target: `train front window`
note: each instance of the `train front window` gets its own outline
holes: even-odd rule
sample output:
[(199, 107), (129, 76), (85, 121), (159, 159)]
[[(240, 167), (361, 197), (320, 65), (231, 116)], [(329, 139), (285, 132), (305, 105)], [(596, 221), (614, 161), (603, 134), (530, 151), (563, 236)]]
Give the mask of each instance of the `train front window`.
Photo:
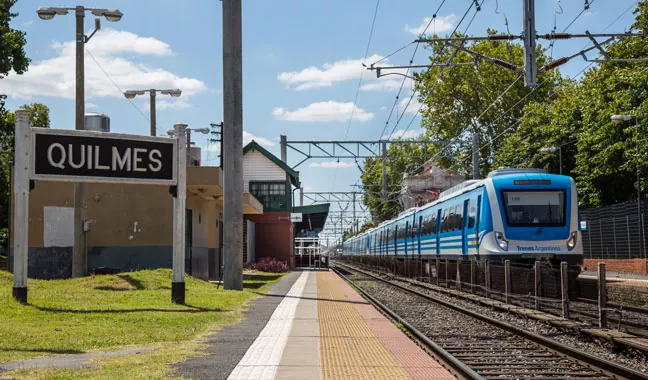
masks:
[(532, 227), (551, 226), (565, 226), (565, 190), (558, 190), (556, 191), (503, 191), (502, 196), (506, 212), (506, 218), (509, 226), (528, 226)]

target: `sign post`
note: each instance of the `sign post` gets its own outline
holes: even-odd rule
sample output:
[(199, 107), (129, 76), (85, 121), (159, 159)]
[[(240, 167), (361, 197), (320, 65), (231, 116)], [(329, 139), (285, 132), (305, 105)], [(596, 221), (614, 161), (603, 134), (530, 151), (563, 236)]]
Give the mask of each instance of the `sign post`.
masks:
[(302, 222), (303, 220), (303, 214), (301, 213), (291, 213), (290, 219), (292, 223)]
[(14, 208), (14, 227), (13, 231), (14, 237), (14, 259), (13, 269), (14, 273), (13, 292), (13, 297), (22, 304), (27, 304), (28, 237), (30, 177), (29, 171), (30, 167), (30, 131), (28, 115), (28, 111), (24, 110), (16, 110), (15, 139), (14, 197), (15, 210)]
[(178, 153), (177, 163), (178, 167), (178, 178), (174, 200), (173, 243), (172, 285), (172, 302), (179, 304), (185, 304), (185, 281), (184, 277), (185, 271), (185, 248), (186, 198), (186, 128), (187, 124), (176, 124), (174, 127), (177, 141)]
[(27, 303), (28, 233), (29, 221), (29, 196), (31, 180), (81, 182), (128, 183), (140, 184), (170, 185), (174, 197), (172, 302), (184, 304), (185, 296), (184, 269), (185, 243), (186, 169), (186, 124), (175, 124), (175, 138), (128, 135), (90, 131), (58, 130), (29, 127), (28, 111), (16, 110), (14, 189), (15, 206), (14, 219), (14, 276), (13, 297), (23, 304)]

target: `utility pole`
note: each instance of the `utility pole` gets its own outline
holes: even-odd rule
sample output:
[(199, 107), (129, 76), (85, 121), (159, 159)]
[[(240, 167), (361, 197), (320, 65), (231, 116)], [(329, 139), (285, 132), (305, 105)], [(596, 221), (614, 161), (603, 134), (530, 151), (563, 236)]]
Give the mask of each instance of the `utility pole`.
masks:
[(151, 89), (149, 90), (150, 94), (150, 136), (156, 136), (156, 91), (155, 89)]
[(534, 87), (537, 85), (536, 80), (537, 73), (536, 52), (536, 40), (535, 17), (535, 0), (524, 0), (523, 21), (523, 38), (525, 55), (524, 58), (525, 86), (530, 87)]
[[(87, 275), (87, 261), (85, 241), (85, 235), (83, 227), (86, 218), (85, 214), (86, 210), (85, 199), (86, 188), (85, 183), (74, 182), (74, 236), (72, 264), (72, 277), (81, 277)], [(84, 75), (84, 47), (86, 40), (84, 32), (84, 26), (85, 10), (83, 6), (77, 6), (75, 10), (76, 22), (76, 87), (75, 130), (85, 130), (85, 98)]]
[(473, 132), (472, 138), (473, 142), (473, 179), (480, 179), (479, 162), (479, 135), (477, 132)]
[(221, 132), (224, 143), (223, 161), (224, 181), (224, 235), (224, 262), (225, 266), (224, 281), (224, 288), (232, 290), (243, 290), (242, 270), (243, 224), (242, 190), (243, 190), (242, 145), (243, 116), (242, 107), (242, 31), (241, 0), (223, 0), (223, 81), (224, 125), (229, 126)]
[(352, 194), (353, 198), (352, 204), (353, 220), (354, 225), (355, 223), (356, 229), (356, 233), (358, 232), (357, 229), (356, 210), (356, 196), (355, 192)]
[(287, 137), (284, 135), (280, 135), (280, 153), (282, 162), (287, 163)]

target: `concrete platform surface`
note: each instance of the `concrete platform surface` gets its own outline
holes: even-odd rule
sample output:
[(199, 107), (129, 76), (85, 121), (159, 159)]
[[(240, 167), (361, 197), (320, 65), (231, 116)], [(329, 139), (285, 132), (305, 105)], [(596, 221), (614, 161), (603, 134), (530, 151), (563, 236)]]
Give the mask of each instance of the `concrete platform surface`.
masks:
[[(310, 379), (318, 380), (341, 379), (371, 380), (376, 379), (453, 379), (452, 375), (404, 334), (333, 272), (305, 270), (291, 274), (278, 283), (274, 294), (260, 299), (272, 298), (274, 306), (266, 302), (258, 311), (266, 317), (261, 319), (248, 314), (255, 322), (253, 327), (245, 321), (226, 331), (217, 332), (212, 340), (214, 344), (209, 349), (210, 356), (193, 359), (180, 365), (180, 375), (192, 378), (225, 378), (233, 380)], [(244, 344), (239, 343), (234, 350), (230, 346), (238, 328), (248, 338)], [(256, 337), (251, 341), (250, 334), (256, 332)], [(260, 319), (265, 321), (264, 327), (259, 326)]]

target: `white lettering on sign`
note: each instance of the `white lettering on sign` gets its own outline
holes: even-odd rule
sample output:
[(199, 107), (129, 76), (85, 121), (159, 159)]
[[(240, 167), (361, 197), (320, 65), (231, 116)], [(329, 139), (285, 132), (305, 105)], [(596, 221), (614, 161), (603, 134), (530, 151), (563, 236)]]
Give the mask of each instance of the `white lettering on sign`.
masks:
[(138, 165), (142, 160), (143, 159), (138, 156), (140, 153), (145, 153), (147, 149), (138, 148), (134, 148), (133, 151), (133, 171), (142, 172), (146, 172), (146, 168), (140, 167)]
[[(85, 146), (81, 146), (81, 152), (80, 157), (81, 159), (80, 164), (75, 164), (73, 158), (73, 148), (72, 144), (69, 144), (68, 147), (69, 152), (68, 156), (69, 158), (68, 162), (70, 166), (76, 169), (78, 169), (84, 166), (85, 164)], [(62, 153), (65, 155), (65, 152)]]
[(131, 149), (126, 149), (123, 156), (120, 156), (118, 149), (116, 147), (112, 147), (112, 170), (115, 171), (118, 169), (123, 171), (125, 167), (127, 172), (131, 172)]
[(104, 170), (110, 170), (110, 166), (102, 165), (99, 162), (99, 158), (100, 148), (99, 146), (95, 146), (95, 169)]
[[(66, 158), (65, 155), (65, 149), (63, 145), (59, 143), (54, 143), (48, 147), (47, 156), (48, 161), (50, 165), (57, 168), (63, 169), (66, 167), (62, 164), (64, 163)], [(52, 155), (54, 148), (58, 148), (60, 152), (61, 156), (60, 160), (57, 162), (54, 161)]]
[[(160, 151), (156, 149), (154, 149), (149, 152), (149, 161), (150, 161), (156, 165), (154, 166), (153, 164), (149, 164), (149, 169), (152, 171), (156, 172), (160, 171), (162, 167), (162, 163), (159, 159), (162, 155)], [(157, 158), (153, 157), (157, 155)]]

